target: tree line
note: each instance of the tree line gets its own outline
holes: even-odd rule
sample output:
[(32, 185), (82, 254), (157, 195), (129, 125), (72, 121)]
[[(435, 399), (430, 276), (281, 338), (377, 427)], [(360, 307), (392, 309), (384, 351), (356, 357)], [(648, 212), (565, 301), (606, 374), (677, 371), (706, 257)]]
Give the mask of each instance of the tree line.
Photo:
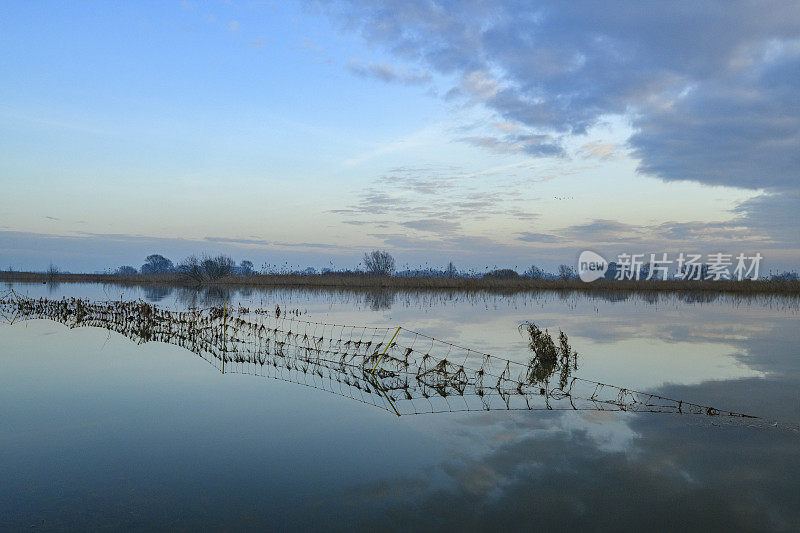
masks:
[[(531, 266), (521, 273), (514, 269), (506, 268), (460, 270), (450, 261), (445, 269), (424, 268), (397, 270), (395, 258), (388, 251), (376, 249), (364, 254), (362, 262), (355, 270), (326, 268), (320, 270), (310, 267), (301, 270), (291, 269), (287, 266), (281, 269), (266, 264), (261, 270), (256, 270), (252, 261), (244, 259), (237, 264), (231, 257), (223, 254), (214, 256), (208, 255), (198, 256), (192, 255), (175, 264), (169, 259), (159, 254), (149, 254), (140, 268), (127, 265), (118, 268), (113, 272), (118, 275), (153, 274), (177, 274), (183, 276), (186, 280), (199, 282), (212, 281), (231, 276), (246, 276), (262, 274), (322, 275), (331, 274), (365, 274), (378, 276), (472, 278), (505, 279), (562, 280), (578, 279), (578, 275), (574, 267), (566, 264), (560, 264), (554, 273), (535, 265)], [(798, 273), (789, 271), (770, 275), (767, 279), (778, 281), (799, 281)], [(614, 279), (618, 267), (613, 261), (605, 275), (605, 279)], [(643, 265), (642, 274), (646, 277), (649, 265)]]

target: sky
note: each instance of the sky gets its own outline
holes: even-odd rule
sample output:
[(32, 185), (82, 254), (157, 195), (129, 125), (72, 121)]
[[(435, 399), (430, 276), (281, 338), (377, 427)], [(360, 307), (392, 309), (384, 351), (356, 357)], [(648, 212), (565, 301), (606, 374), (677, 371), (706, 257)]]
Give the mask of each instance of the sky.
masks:
[(399, 268), (454, 264), (463, 269), (554, 267), (574, 263), (582, 250), (593, 250), (612, 260), (619, 253), (762, 253), (766, 270), (796, 269), (800, 263), (800, 12), (797, 1), (732, 2), (494, 1), (281, 2), (185, 0), (174, 2), (2, 2), (0, 10), (0, 268), (41, 271), (53, 263), (63, 270), (91, 272), (141, 263), (155, 252), (177, 261), (191, 254), (224, 253), (262, 265), (354, 268), (366, 251), (378, 248), (392, 252)]

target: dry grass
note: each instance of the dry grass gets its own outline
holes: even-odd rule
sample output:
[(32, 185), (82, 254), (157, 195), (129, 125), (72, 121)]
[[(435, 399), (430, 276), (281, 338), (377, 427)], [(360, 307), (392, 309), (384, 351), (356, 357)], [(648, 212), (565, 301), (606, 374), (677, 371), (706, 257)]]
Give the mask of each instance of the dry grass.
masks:
[[(767, 280), (751, 281), (632, 281), (599, 280), (588, 284), (576, 279), (528, 279), (421, 277), (393, 277), (351, 273), (314, 275), (282, 274), (237, 276), (230, 276), (204, 283), (208, 287), (261, 287), (367, 289), (490, 291), (509, 293), (539, 290), (563, 290), (587, 292), (652, 292), (661, 293), (694, 292), (745, 294), (800, 294), (800, 282)], [(0, 272), (0, 281), (9, 282), (44, 283), (50, 282), (71, 283), (100, 283), (130, 285), (161, 285), (177, 287), (189, 286), (185, 278), (178, 274), (123, 275), (109, 274), (63, 274), (19, 272)]]

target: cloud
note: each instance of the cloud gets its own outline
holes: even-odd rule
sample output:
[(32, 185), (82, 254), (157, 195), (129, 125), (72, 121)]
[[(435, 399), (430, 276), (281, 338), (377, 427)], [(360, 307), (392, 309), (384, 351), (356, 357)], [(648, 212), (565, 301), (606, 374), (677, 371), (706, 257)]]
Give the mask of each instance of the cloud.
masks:
[[(554, 135), (557, 139), (582, 134), (609, 115), (626, 115), (637, 132), (629, 142), (641, 172), (669, 180), (690, 180), (713, 185), (797, 190), (800, 177), (800, 100), (795, 95), (800, 74), (800, 14), (794, 0), (776, 0), (765, 3), (733, 2), (722, 6), (709, 2), (676, 3), (655, 1), (601, 3), (583, 0), (573, 2), (500, 0), (488, 3), (477, 0), (464, 2), (415, 0), (368, 3), (355, 0), (331, 5), (324, 8), (348, 30), (357, 32), (371, 45), (380, 47), (400, 60), (454, 81), (447, 96), (488, 108), (504, 123), (518, 125), (534, 133)], [(497, 150), (507, 150), (504, 139), (475, 139), (471, 142)], [(542, 155), (535, 148), (530, 155)]]
[(791, 67), (771, 75), (764, 73), (753, 79), (729, 81), (708, 82), (666, 107), (652, 110), (638, 120), (639, 132), (630, 138), (634, 156), (640, 159), (639, 171), (668, 180), (691, 180), (713, 185), (730, 185), (751, 189), (797, 189), (800, 185), (800, 105), (796, 93), (800, 72), (800, 55)]
[[(632, 530), (713, 523), (728, 529), (789, 529), (800, 517), (793, 499), (787, 497), (800, 470), (791, 458), (793, 432), (762, 431), (745, 427), (712, 427), (702, 421), (689, 422), (683, 417), (633, 415), (627, 416), (605, 413), (557, 413), (547, 417), (525, 412), (520, 416), (501, 417), (471, 413), (459, 419), (443, 421), (442, 433), (455, 436), (447, 444), (456, 452), (425, 472), (398, 478), (396, 489), (392, 482), (363, 482), (350, 489), (341, 504), (356, 509), (371, 497), (380, 496), (381, 516), (364, 517), (353, 511), (356, 526), (391, 527), (400, 516), (412, 529), (429, 528), (432, 516), (450, 528), (485, 529), (534, 523), (543, 529), (582, 529), (587, 523)], [(731, 388), (748, 399), (757, 393), (782, 399), (791, 397), (791, 380), (750, 379), (713, 381), (698, 386), (673, 388), (661, 394), (724, 399), (731, 396)], [(752, 483), (752, 472), (757, 472), (763, 483)], [(464, 443), (480, 441), (483, 447), (471, 447)], [(748, 465), (733, 470), (730, 465)]]
[(360, 77), (377, 79), (386, 83), (391, 83), (395, 82), (407, 85), (420, 85), (428, 83), (432, 80), (432, 75), (426, 71), (410, 71), (405, 69), (393, 67), (384, 63), (379, 64), (375, 63), (365, 64), (352, 59), (347, 66), (352, 73)]
[(800, 213), (800, 192), (782, 192), (761, 195), (744, 201), (736, 206), (733, 211), (737, 216), (740, 223), (748, 228), (748, 232), (758, 233), (766, 236), (766, 243), (775, 245), (790, 249), (800, 248), (800, 233), (798, 229), (798, 213)]
[(233, 32), (237, 32), (240, 30), (240, 26), (239, 22), (234, 20), (234, 21), (229, 22), (227, 26), (228, 30)]
[(439, 179), (410, 174), (402, 169), (392, 171), (388, 176), (382, 178), (379, 182), (403, 188), (408, 191), (426, 195), (431, 195), (452, 190), (455, 186), (450, 180), (444, 179)]
[[(763, 228), (758, 227), (745, 217), (740, 216), (727, 221), (701, 221), (683, 222), (669, 221), (657, 224), (647, 225), (630, 224), (608, 219), (597, 219), (590, 222), (568, 226), (555, 232), (573, 244), (583, 246), (601, 244), (627, 248), (627, 252), (645, 249), (652, 253), (667, 251), (705, 251), (709, 253), (720, 247), (735, 248), (739, 251), (746, 251), (740, 247), (749, 249), (760, 246), (766, 248), (775, 244), (766, 235)], [(795, 237), (792, 247), (797, 249), (798, 243)], [(783, 247), (789, 243), (781, 243)]]
[(274, 245), (279, 247), (296, 248), (307, 248), (330, 249), (337, 249), (341, 248), (337, 245), (322, 243), (295, 242), (294, 242), (275, 242)]
[(544, 157), (563, 156), (564, 152), (563, 148), (557, 144), (551, 136), (547, 135), (508, 135), (501, 138), (489, 136), (477, 136), (465, 137), (458, 139), (471, 145), (484, 148), (500, 154), (519, 153), (525, 153), (532, 156), (539, 157)]
[(267, 43), (262, 39), (253, 39), (255, 40), (251, 40), (248, 44), (253, 50), (259, 50), (265, 47)]
[(585, 242), (617, 242), (634, 240), (638, 241), (647, 231), (645, 227), (620, 222), (615, 220), (605, 219), (597, 219), (587, 223), (573, 225), (563, 229), (563, 234), (574, 241)]
[(420, 231), (437, 233), (438, 234), (447, 234), (455, 232), (461, 228), (461, 224), (457, 222), (448, 221), (440, 219), (431, 218), (427, 219), (403, 222), (399, 225)]
[(377, 220), (343, 220), (342, 223), (355, 226), (369, 226), (381, 228), (388, 228), (392, 222), (384, 220), (385, 221)]
[(405, 206), (409, 205), (409, 200), (376, 190), (369, 190), (362, 195), (357, 205), (353, 206), (353, 210), (371, 214), (378, 214), (380, 215), (394, 212), (403, 211)]
[[(90, 272), (124, 264), (140, 264), (148, 254), (159, 253), (176, 261), (189, 255), (207, 252), (231, 254), (238, 259), (245, 249), (255, 263), (279, 253), (280, 258), (292, 264), (304, 265), (323, 264), (332, 259), (355, 265), (360, 254), (345, 247), (322, 243), (296, 243), (270, 242), (257, 239), (242, 239), (219, 237), (209, 237), (201, 239), (174, 238), (127, 234), (105, 234), (82, 232), (69, 235), (62, 235), (0, 230), (0, 264), (13, 266), (18, 269), (43, 269), (51, 262), (56, 262), (60, 268), (76, 272)], [(324, 255), (316, 250), (325, 249)]]
[(534, 243), (555, 243), (559, 242), (560, 238), (554, 235), (541, 233), (521, 232), (518, 237), (517, 240), (525, 242)]
[(466, 94), (474, 100), (485, 102), (495, 97), (500, 90), (500, 86), (489, 70), (476, 70), (464, 75), (458, 88), (455, 92), (450, 93), (451, 97), (458, 94)]
[(272, 243), (266, 240), (258, 239), (235, 238), (215, 237), (211, 237), (207, 236), (204, 240), (212, 242), (224, 243), (233, 244), (256, 245), (268, 245)]
[(518, 125), (512, 123), (506, 122), (499, 122), (492, 125), (499, 130), (508, 133), (514, 133), (520, 130)]
[(578, 155), (584, 158), (595, 158), (604, 160), (608, 160), (617, 157), (616, 151), (617, 147), (616, 143), (596, 141), (592, 141), (581, 146), (578, 151)]
[[(375, 180), (375, 185), (359, 192), (357, 200), (353, 205), (330, 211), (337, 214), (349, 215), (347, 223), (353, 225), (357, 222), (363, 225), (377, 223), (374, 215), (381, 215), (380, 226), (384, 228), (393, 223), (399, 226), (449, 235), (460, 230), (462, 223), (467, 220), (485, 220), (493, 218), (524, 220), (533, 220), (541, 216), (530, 209), (530, 199), (516, 187), (493, 187), (490, 193), (484, 185), (494, 177), (495, 169), (468, 173), (453, 167), (432, 167), (417, 168), (396, 168)], [(364, 219), (354, 219), (352, 215), (362, 215)], [(385, 215), (391, 215), (391, 221)]]
[(452, 235), (450, 234), (427, 237), (413, 237), (403, 233), (374, 233), (369, 236), (382, 240), (383, 245), (402, 252), (412, 251), (423, 252), (424, 255), (417, 256), (426, 260), (439, 260), (442, 254), (457, 254), (462, 257), (469, 257), (480, 262), (487, 262), (487, 256), (491, 258), (521, 256), (526, 255), (524, 251), (502, 243), (492, 238), (479, 236)]

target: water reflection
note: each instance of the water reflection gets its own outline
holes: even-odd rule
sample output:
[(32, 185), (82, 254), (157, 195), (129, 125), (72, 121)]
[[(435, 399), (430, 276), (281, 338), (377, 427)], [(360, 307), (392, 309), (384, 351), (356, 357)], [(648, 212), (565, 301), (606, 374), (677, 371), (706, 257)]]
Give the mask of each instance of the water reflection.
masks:
[(374, 292), (369, 292), (365, 293), (365, 301), (371, 310), (375, 311), (390, 310), (394, 304), (397, 296), (397, 291), (376, 291)]
[(145, 301), (154, 302), (159, 302), (172, 295), (175, 289), (173, 287), (165, 286), (144, 286), (143, 288)]
[(642, 303), (653, 306), (661, 305), (724, 303), (735, 307), (746, 305), (800, 311), (800, 298), (792, 295), (762, 294), (732, 294), (690, 291), (669, 293), (647, 292), (609, 291), (588, 292), (584, 291), (532, 291), (524, 293), (507, 294), (490, 291), (426, 290), (334, 288), (286, 288), (264, 287), (236, 288), (212, 286), (200, 288), (179, 288), (180, 301), (200, 305), (220, 305), (225, 301), (248, 300), (296, 300), (300, 301), (317, 300), (360, 306), (373, 311), (388, 311), (398, 306), (405, 308), (424, 308), (460, 304), (494, 306), (500, 303), (529, 302), (543, 303), (558, 301), (574, 306), (579, 302), (591, 301), (613, 303)]
[(54, 295), (60, 293), (61, 289), (61, 283), (57, 281), (51, 280), (46, 283), (48, 292), (50, 295)]
[[(677, 529), (794, 530), (800, 521), (800, 458), (797, 432), (754, 429), (752, 418), (724, 425), (720, 416), (672, 416), (605, 410), (556, 411), (570, 399), (531, 395), (543, 412), (507, 411), (497, 392), (492, 398), (501, 411), (396, 418), (378, 410), (278, 379), (286, 378), (392, 409), (361, 368), (341, 372), (336, 358), (326, 371), (361, 388), (315, 375), (314, 358), (290, 357), (293, 343), (305, 346), (303, 321), (294, 320), (281, 358), (276, 355), (274, 333), (270, 352), (233, 350), (233, 334), (201, 353), (209, 363), (227, 375), (221, 378), (189, 352), (153, 343), (137, 346), (95, 327), (66, 332), (46, 320), (0, 325), (0, 406), (0, 469), (0, 530), (23, 530), (34, 526), (61, 529), (160, 529), (310, 529), (323, 524), (338, 529), (475, 529), (582, 528), (623, 530)], [(787, 421), (800, 420), (797, 392), (800, 382), (800, 341), (795, 298), (725, 298), (693, 303), (666, 295), (651, 304), (633, 294), (618, 304), (580, 294), (543, 293), (532, 295), (397, 293), (390, 311), (371, 312), (365, 293), (271, 289), (232, 293), (226, 304), (227, 318), (262, 323), (254, 308), (307, 308), (316, 321), (383, 326), (392, 334), (398, 324), (516, 360), (521, 371), (533, 356), (516, 326), (528, 319), (553, 332), (563, 328), (580, 356), (578, 375)], [(463, 402), (455, 378), (443, 383), (434, 371), (418, 385), (415, 373), (409, 380), (421, 405)], [(434, 370), (443, 358), (460, 365), (464, 354), (418, 337), (416, 345)], [(62, 294), (119, 301), (119, 286), (61, 284)], [(130, 338), (142, 343), (159, 329), (143, 318)], [(48, 296), (47, 286), (15, 285), (16, 294)], [(175, 291), (158, 305), (185, 314)], [(308, 325), (309, 337), (332, 337), (330, 328)], [(557, 390), (563, 364), (546, 376)], [(124, 288), (126, 301), (144, 295), (139, 289)], [(237, 372), (269, 377), (270, 382), (227, 374)], [(404, 330), (398, 343), (408, 347), (413, 340)], [(392, 376), (379, 376), (379, 384), (390, 388)], [(218, 324), (202, 333), (220, 338)], [(457, 365), (444, 367), (447, 374), (458, 374)]]
[(177, 289), (177, 301), (183, 306), (187, 308), (208, 307), (217, 306), (221, 305), (225, 302), (230, 302), (235, 291), (227, 288), (216, 286), (201, 288), (182, 288)]
[(534, 524), (542, 528), (568, 531), (590, 529), (618, 531), (666, 530), (714, 531), (718, 530), (793, 531), (800, 516), (796, 489), (800, 466), (796, 453), (789, 451), (798, 444), (796, 434), (752, 430), (740, 427), (700, 427), (686, 423), (685, 418), (639, 416), (627, 420), (633, 435), (624, 449), (603, 449), (586, 427), (596, 423), (609, 424), (611, 420), (589, 420), (584, 426), (570, 425), (570, 416), (547, 419), (528, 417), (500, 420), (495, 417), (479, 415), (460, 424), (444, 421), (443, 434), (454, 433), (452, 449), (459, 450), (459, 441), (467, 435), (494, 443), (479, 452), (456, 453), (442, 462), (438, 469), (447, 480), (445, 489), (430, 476), (415, 475), (359, 484), (345, 493), (345, 508), (359, 517), (358, 508), (380, 505), (381, 514), (370, 518), (370, 527), (391, 527), (392, 517), (411, 529), (441, 527), (475, 530), (523, 530)]

